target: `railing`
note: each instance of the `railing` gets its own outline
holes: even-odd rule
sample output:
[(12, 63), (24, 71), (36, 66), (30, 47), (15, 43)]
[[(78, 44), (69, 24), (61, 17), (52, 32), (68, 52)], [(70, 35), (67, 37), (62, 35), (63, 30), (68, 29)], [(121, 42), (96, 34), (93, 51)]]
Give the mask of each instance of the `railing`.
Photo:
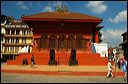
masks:
[(15, 25), (11, 25), (11, 28), (15, 28)]
[(8, 25), (5, 25), (6, 28), (7, 26), (7, 28), (12, 26)]
[(18, 22), (19, 23), (23, 21), (21, 20), (14, 20), (14, 22)]
[(16, 25), (16, 28), (20, 28), (22, 26), (20, 25)]
[(10, 45), (8, 46), (16, 45), (20, 45), (18, 46), (23, 45), (24, 46), (29, 45), (33, 45), (30, 43), (4, 43), (2, 44), (7, 46)]
[(5, 25), (6, 28), (30, 28), (26, 25)]
[(29, 34), (31, 35), (22, 35), (18, 34), (20, 35), (4, 35), (4, 37), (33, 37), (33, 35)]
[(2, 53), (3, 54), (20, 54), (17, 52), (13, 52), (9, 53), (11, 52), (10, 51)]
[(27, 26), (26, 25), (22, 25), (22, 28), (26, 28)]

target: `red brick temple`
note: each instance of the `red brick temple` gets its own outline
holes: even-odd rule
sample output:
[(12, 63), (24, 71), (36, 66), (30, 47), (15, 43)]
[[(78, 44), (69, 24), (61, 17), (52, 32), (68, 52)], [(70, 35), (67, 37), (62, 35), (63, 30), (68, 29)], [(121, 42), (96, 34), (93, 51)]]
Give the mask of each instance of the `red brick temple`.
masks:
[(10, 61), (8, 61), (8, 64), (22, 64), (22, 59), (25, 58), (27, 59), (30, 64), (30, 59), (32, 55), (32, 53), (35, 57), (35, 63), (38, 65), (48, 65), (49, 57), (49, 51), (50, 49), (54, 49), (55, 51), (55, 58), (59, 65), (68, 65), (68, 62), (70, 57), (71, 49), (74, 48), (76, 49), (76, 58), (78, 61), (78, 65), (106, 65), (108, 60), (107, 61), (107, 57), (100, 57), (100, 54), (96, 53), (92, 53), (91, 47), (91, 43), (98, 43), (99, 41), (98, 31), (103, 28), (102, 26), (98, 26), (103, 20), (100, 18), (79, 13), (69, 12), (61, 11), (58, 11), (54, 12), (47, 12), (36, 14), (25, 16), (22, 19), (29, 27), (33, 29), (33, 48), (31, 53), (27, 53), (19, 54), (20, 55), (16, 57), (16, 60)]

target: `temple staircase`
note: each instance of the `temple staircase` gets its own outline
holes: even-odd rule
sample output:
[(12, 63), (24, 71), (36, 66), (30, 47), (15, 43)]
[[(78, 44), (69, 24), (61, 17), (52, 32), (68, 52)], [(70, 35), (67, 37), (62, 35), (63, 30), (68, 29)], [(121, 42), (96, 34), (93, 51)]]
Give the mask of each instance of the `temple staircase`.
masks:
[[(26, 53), (22, 53), (15, 57), (17, 58), (14, 60), (7, 60), (7, 64), (12, 65), (22, 65), (23, 59), (26, 58), (28, 62), (29, 65), (31, 62), (32, 53), (34, 56), (36, 65), (48, 65), (49, 59), (49, 51), (44, 51), (42, 52)], [(106, 66), (108, 62), (108, 58), (106, 57), (100, 57), (100, 54), (96, 53), (87, 53), (79, 51), (77, 51), (76, 54), (76, 58), (78, 62), (78, 66), (81, 65), (98, 66), (96, 65), (102, 66)], [(56, 51), (55, 54), (55, 60), (57, 61), (58, 65), (70, 65), (68, 64), (70, 57), (70, 53), (72, 52), (68, 51)]]
[(58, 65), (68, 65), (69, 58), (67, 56), (66, 51), (59, 51), (58, 60)]

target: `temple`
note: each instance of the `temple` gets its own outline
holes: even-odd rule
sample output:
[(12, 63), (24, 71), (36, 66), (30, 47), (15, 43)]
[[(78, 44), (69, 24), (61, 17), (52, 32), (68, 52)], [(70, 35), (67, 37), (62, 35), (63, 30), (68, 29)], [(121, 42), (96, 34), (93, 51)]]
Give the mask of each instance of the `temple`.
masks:
[[(33, 52), (29, 53), (22, 54), (22, 58), (24, 57), (30, 60), (30, 58), (32, 54), (35, 56), (35, 60), (37, 64), (47, 65), (48, 64), (50, 48), (55, 50), (55, 58), (59, 65), (68, 65), (69, 60), (71, 51), (72, 49), (76, 49), (76, 58), (78, 61), (78, 65), (106, 65), (107, 59), (108, 58), (101, 58), (99, 53), (92, 53), (91, 44), (92, 43), (99, 43), (99, 38), (100, 38), (98, 34), (100, 29), (104, 28), (102, 27), (104, 26), (98, 26), (103, 20), (103, 19), (92, 16), (87, 15), (79, 13), (70, 12), (66, 11), (62, 11), (58, 10), (59, 11), (51, 12), (47, 12), (36, 14), (26, 16), (22, 17), (22, 21), (26, 23), (32, 30), (33, 32), (33, 36), (32, 51)], [(19, 59), (21, 58), (19, 55)]]

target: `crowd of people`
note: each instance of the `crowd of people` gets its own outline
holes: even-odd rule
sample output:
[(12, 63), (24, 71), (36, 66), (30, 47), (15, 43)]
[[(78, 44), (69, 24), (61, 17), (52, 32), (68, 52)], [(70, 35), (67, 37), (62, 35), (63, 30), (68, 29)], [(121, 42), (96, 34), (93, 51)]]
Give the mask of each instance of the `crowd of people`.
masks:
[[(108, 68), (108, 72), (106, 77), (108, 78), (113, 77), (114, 78), (115, 77), (112, 72), (114, 71), (114, 68), (112, 66), (113, 62), (115, 65), (115, 70), (117, 65), (119, 67), (117, 68), (121, 70), (124, 72), (124, 76), (123, 77), (125, 82), (127, 78), (127, 60), (125, 59), (123, 58), (125, 57), (119, 58), (119, 54), (117, 53), (116, 49), (112, 49), (114, 50), (109, 50), (108, 55), (108, 62), (107, 66)], [(30, 68), (34, 68), (35, 63), (33, 54), (31, 58), (31, 63)], [(23, 59), (23, 65), (26, 64), (28, 65), (27, 59)]]
[(120, 59), (119, 55), (119, 51), (118, 54), (116, 49), (110, 49), (108, 53), (108, 63), (107, 68), (108, 66), (108, 72), (106, 77), (108, 78), (111, 77), (115, 77), (112, 73), (113, 70), (114, 72), (114, 68), (112, 66), (113, 62), (115, 65), (115, 70), (117, 65), (118, 67), (118, 69), (122, 70), (124, 72), (124, 76), (123, 77), (125, 82), (127, 78), (127, 61), (128, 60), (124, 59), (124, 57), (121, 57)]

